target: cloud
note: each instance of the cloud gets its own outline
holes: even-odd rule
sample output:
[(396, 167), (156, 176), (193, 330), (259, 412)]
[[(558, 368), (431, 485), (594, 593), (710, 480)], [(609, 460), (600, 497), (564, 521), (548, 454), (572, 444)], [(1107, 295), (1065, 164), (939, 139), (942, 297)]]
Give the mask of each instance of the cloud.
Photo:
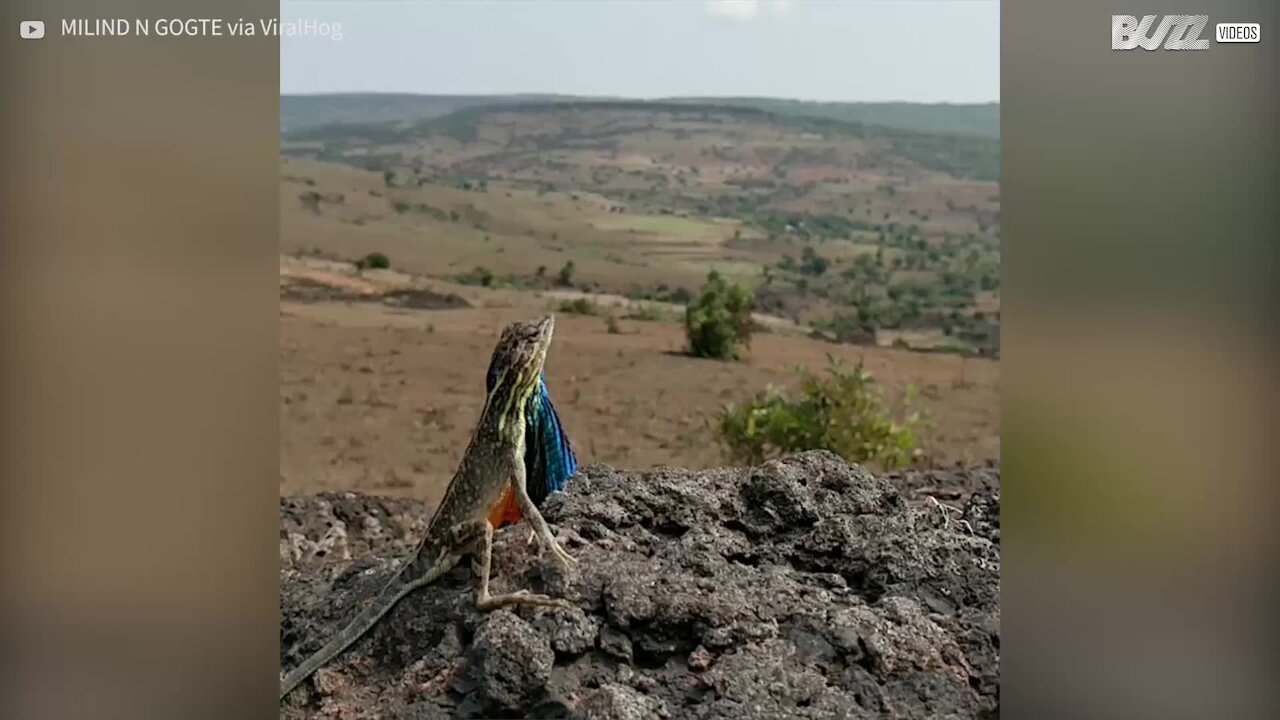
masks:
[(759, 13), (761, 4), (758, 0), (707, 0), (706, 5), (707, 13), (712, 16), (742, 21), (754, 19)]
[(708, 14), (715, 17), (738, 21), (750, 21), (760, 16), (763, 8), (773, 15), (784, 15), (791, 9), (791, 0), (707, 0), (705, 7)]

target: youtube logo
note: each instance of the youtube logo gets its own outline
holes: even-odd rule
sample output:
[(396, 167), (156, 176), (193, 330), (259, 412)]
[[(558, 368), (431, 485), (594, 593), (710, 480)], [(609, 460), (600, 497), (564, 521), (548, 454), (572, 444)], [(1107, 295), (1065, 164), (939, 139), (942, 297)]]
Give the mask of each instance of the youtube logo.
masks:
[(24, 39), (40, 39), (44, 37), (45, 33), (45, 25), (43, 21), (34, 20), (30, 21), (20, 21), (20, 36)]

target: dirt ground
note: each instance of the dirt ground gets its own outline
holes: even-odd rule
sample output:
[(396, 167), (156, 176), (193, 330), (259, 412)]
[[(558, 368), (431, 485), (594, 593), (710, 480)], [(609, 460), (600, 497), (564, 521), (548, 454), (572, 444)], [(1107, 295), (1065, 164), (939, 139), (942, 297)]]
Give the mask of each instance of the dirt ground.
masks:
[[(480, 410), (489, 355), (503, 325), (549, 311), (550, 300), (531, 293), (475, 295), (472, 289), (459, 289), (475, 308), (422, 309), (340, 299), (282, 300), (280, 311), (281, 495), (347, 490), (436, 501), (455, 470)], [(999, 367), (996, 361), (877, 348), (836, 345), (784, 333), (757, 334), (743, 362), (727, 363), (685, 357), (682, 327), (675, 323), (620, 320), (621, 334), (609, 334), (602, 318), (557, 313), (556, 335), (547, 363), (548, 387), (581, 462), (638, 470), (667, 465), (698, 470), (726, 463), (710, 424), (723, 404), (744, 401), (769, 384), (794, 386), (793, 365), (824, 368), (828, 353), (852, 362), (861, 357), (893, 397), (911, 383), (920, 389), (935, 426), (922, 437), (931, 465), (972, 464), (999, 458)]]

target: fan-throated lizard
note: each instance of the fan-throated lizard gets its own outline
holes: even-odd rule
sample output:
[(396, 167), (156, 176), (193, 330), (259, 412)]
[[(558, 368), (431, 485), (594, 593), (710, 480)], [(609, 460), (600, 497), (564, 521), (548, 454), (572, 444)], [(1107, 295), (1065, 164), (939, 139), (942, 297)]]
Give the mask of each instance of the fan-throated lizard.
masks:
[[(547, 390), (544, 372), (537, 389), (529, 398), (526, 410), (526, 449), (524, 457), (528, 494), (536, 506), (541, 508), (545, 499), (553, 493), (564, 491), (568, 480), (576, 470), (578, 461)], [(489, 518), (495, 528), (520, 522), (521, 517), (513, 490), (507, 489), (503, 498), (491, 512)], [(486, 377), (486, 392), (491, 391), (497, 379), (498, 367), (492, 362)], [(535, 539), (531, 534), (529, 541)]]
[(327, 644), (286, 675), (281, 683), (280, 700), (284, 699), (296, 686), (359, 639), (409, 593), (430, 583), (456, 566), (463, 556), (475, 553), (480, 563), (475, 596), (476, 607), (483, 612), (510, 605), (566, 606), (564, 601), (522, 590), (495, 596), (489, 593), (490, 565), (494, 527), (488, 518), (510, 488), (522, 518), (531, 524), (541, 544), (565, 568), (575, 561), (559, 544), (526, 489), (526, 415), (531, 399), (542, 383), (542, 371), (555, 326), (553, 315), (535, 321), (514, 323), (504, 330), (494, 351), (490, 369), (491, 384), (481, 416), (459, 466), (429, 524), (423, 538), (378, 596)]

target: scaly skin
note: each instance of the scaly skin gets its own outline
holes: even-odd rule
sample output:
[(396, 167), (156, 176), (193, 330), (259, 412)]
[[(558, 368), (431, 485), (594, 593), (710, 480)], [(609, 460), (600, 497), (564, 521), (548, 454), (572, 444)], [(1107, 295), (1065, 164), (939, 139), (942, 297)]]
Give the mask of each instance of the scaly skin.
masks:
[(576, 561), (559, 545), (527, 491), (525, 466), (527, 413), (530, 399), (537, 391), (554, 328), (554, 317), (548, 316), (537, 321), (515, 323), (505, 329), (495, 349), (491, 366), (492, 384), (481, 416), (460, 464), (420, 543), (370, 605), (323, 647), (283, 678), (279, 697), (282, 701), (296, 686), (359, 639), (409, 593), (428, 584), (450, 570), (469, 552), (477, 553), (480, 568), (475, 598), (478, 610), (487, 611), (510, 605), (565, 606), (565, 601), (521, 591), (495, 596), (488, 593), (493, 527), (488, 516), (509, 489), (522, 517), (530, 522), (542, 546), (565, 568)]
[[(529, 495), (537, 507), (541, 508), (544, 500), (552, 493), (563, 491), (577, 467), (577, 459), (547, 391), (544, 373), (535, 392), (528, 401), (526, 409), (526, 449), (524, 460)], [(508, 490), (489, 516), (490, 523), (496, 528), (520, 522), (521, 517), (513, 490)], [(496, 377), (495, 369), (491, 367), (487, 377), (487, 390), (491, 390)]]

